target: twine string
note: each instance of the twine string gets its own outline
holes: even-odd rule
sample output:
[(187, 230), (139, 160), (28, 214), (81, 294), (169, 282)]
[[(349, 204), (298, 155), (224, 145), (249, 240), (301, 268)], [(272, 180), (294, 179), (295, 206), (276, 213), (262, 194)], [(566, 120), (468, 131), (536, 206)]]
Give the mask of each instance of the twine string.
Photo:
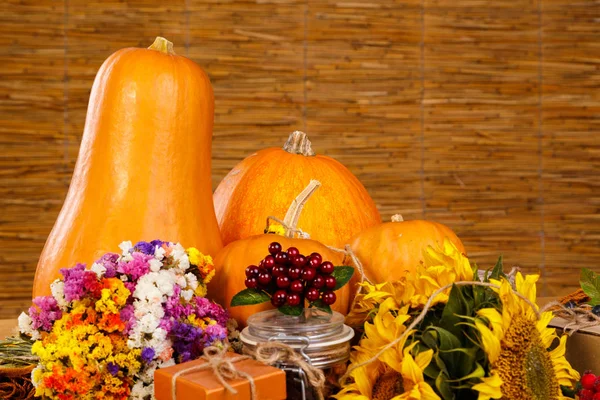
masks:
[[(345, 374), (339, 380), (340, 385), (344, 385), (347, 380), (351, 375), (352, 372), (357, 369), (365, 366), (377, 360), (388, 350), (395, 346), (411, 334), (413, 329), (420, 323), (422, 322), (431, 307), (434, 300), (437, 296), (453, 286), (468, 286), (466, 285), (480, 286), (500, 289), (500, 286), (486, 282), (474, 281), (459, 281), (444, 286), (434, 292), (428, 299), (423, 309), (420, 313), (401, 335), (385, 346), (371, 358), (353, 366), (349, 367)], [(512, 292), (525, 301), (534, 311), (538, 320), (541, 318), (541, 314), (534, 303), (530, 301), (527, 297), (511, 288)]]
[(258, 400), (255, 383), (253, 377), (249, 374), (245, 372), (237, 370), (233, 364), (237, 362), (252, 358), (248, 356), (239, 356), (231, 358), (227, 358), (227, 345), (222, 349), (215, 346), (209, 346), (204, 349), (204, 355), (200, 358), (206, 361), (204, 364), (191, 367), (179, 371), (174, 374), (171, 381), (172, 393), (172, 400), (177, 400), (176, 387), (176, 379), (185, 374), (211, 369), (216, 377), (226, 390), (233, 394), (237, 394), (239, 392), (226, 381), (241, 378), (247, 379), (250, 383), (251, 395), (251, 400)]
[(567, 335), (571, 335), (579, 330), (600, 325), (600, 318), (593, 313), (589, 305), (585, 305), (569, 308), (557, 301), (554, 301), (547, 304), (542, 308), (542, 312), (548, 311), (552, 311), (556, 316), (566, 320), (567, 322), (562, 329)]
[(309, 239), (310, 235), (299, 228), (295, 228), (289, 225), (282, 220), (274, 216), (268, 216), (266, 220), (266, 227), (265, 231), (266, 233), (271, 225), (270, 222), (273, 221), (281, 225), (285, 229), (286, 233), (291, 233), (292, 237), (296, 235), (300, 238), (305, 239)]

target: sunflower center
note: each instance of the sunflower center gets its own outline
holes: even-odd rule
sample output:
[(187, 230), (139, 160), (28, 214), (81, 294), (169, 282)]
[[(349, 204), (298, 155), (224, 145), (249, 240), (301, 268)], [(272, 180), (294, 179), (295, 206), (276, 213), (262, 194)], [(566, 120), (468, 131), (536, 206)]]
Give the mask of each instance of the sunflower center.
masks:
[(372, 400), (389, 400), (396, 396), (401, 394), (404, 392), (403, 387), (402, 377), (399, 373), (394, 370), (392, 370), (385, 373), (378, 378), (373, 387), (372, 394)]
[(503, 399), (520, 400), (559, 400), (560, 387), (555, 375), (551, 357), (545, 348), (534, 322), (519, 315), (513, 320), (502, 341), (502, 349), (495, 367), (503, 381), (502, 389)]

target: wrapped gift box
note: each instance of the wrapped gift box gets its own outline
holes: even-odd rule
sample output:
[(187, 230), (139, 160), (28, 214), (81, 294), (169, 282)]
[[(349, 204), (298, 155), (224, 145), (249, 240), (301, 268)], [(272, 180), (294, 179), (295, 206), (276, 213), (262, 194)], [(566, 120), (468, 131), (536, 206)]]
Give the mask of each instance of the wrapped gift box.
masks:
[[(583, 328), (571, 334), (567, 341), (566, 348), (566, 358), (574, 369), (581, 373), (587, 370), (592, 370), (595, 374), (600, 373), (600, 326)], [(557, 328), (557, 332), (560, 334), (565, 325), (569, 322), (561, 318), (555, 318), (550, 322), (549, 326)]]
[[(212, 369), (208, 369), (186, 373), (177, 377), (176, 384), (177, 399), (172, 398), (172, 378), (177, 372), (197, 366), (205, 364), (204, 360), (200, 359), (171, 367), (157, 370), (155, 374), (155, 392), (156, 400), (228, 400), (233, 399), (240, 400), (251, 399), (251, 393), (250, 382), (246, 379), (237, 379), (226, 381), (239, 393), (235, 394), (228, 391), (214, 374)], [(264, 400), (281, 400), (286, 398), (286, 381), (285, 372), (277, 368), (267, 366), (251, 359), (247, 359), (233, 363), (236, 370), (246, 373), (253, 377), (257, 393), (257, 399)], [(231, 358), (240, 357), (236, 354), (229, 353), (225, 356)]]
[[(581, 373), (588, 369), (598, 373), (600, 372), (600, 326), (595, 326), (581, 329), (576, 332), (571, 334), (567, 341), (566, 348), (566, 358), (570, 363), (574, 369)], [(549, 326), (556, 328), (559, 335), (562, 334), (564, 328), (568, 322), (564, 319), (556, 317), (550, 322)], [(543, 306), (552, 301), (556, 301), (558, 298), (542, 297), (538, 299), (538, 305)]]

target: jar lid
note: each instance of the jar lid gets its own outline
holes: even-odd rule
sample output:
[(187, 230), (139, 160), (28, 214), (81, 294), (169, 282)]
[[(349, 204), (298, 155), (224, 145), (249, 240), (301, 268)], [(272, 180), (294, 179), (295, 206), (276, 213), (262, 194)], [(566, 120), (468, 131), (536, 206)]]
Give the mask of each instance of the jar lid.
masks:
[(315, 308), (309, 308), (304, 310), (303, 314), (299, 316), (286, 315), (276, 310), (269, 310), (257, 313), (248, 318), (248, 336), (257, 338), (260, 341), (267, 341), (274, 336), (282, 335), (291, 336), (302, 336), (307, 338), (312, 346), (338, 339), (347, 332), (344, 328), (344, 316), (338, 312), (334, 312), (331, 314)]

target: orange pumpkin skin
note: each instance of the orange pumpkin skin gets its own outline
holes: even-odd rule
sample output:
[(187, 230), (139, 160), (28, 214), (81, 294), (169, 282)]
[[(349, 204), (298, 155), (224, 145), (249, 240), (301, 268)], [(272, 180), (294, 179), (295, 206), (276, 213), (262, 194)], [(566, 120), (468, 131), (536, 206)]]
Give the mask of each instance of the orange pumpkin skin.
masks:
[(345, 166), (330, 157), (318, 155), (306, 155), (296, 148), (267, 148), (247, 157), (229, 172), (216, 189), (214, 196), (215, 208), (224, 244), (228, 243), (264, 232), (266, 217), (271, 216), (283, 218), (289, 206), (297, 194), (313, 179), (320, 181), (322, 185), (303, 209), (297, 227), (310, 234), (310, 238), (327, 245), (341, 247), (362, 230), (380, 223), (381, 219), (375, 204), (362, 184)]
[[(362, 263), (366, 276), (374, 283), (380, 283), (386, 281), (395, 281), (415, 271), (417, 265), (423, 261), (423, 250), (430, 246), (443, 246), (444, 238), (448, 238), (464, 254), (465, 249), (461, 241), (451, 229), (441, 223), (419, 220), (397, 222), (389, 222), (364, 230), (351, 241), (351, 249)], [(356, 273), (352, 280), (358, 279)]]
[[(208, 285), (208, 296), (224, 307), (229, 309), (231, 317), (236, 319), (241, 326), (246, 326), (247, 318), (254, 313), (275, 308), (268, 302), (257, 305), (230, 307), (230, 302), (234, 295), (245, 288), (245, 268), (250, 265), (257, 265), (268, 253), (268, 245), (275, 241), (280, 243), (284, 249), (291, 247), (297, 247), (301, 253), (306, 255), (315, 252), (321, 254), (324, 260), (328, 260), (337, 266), (342, 265), (343, 255), (329, 249), (315, 240), (290, 238), (271, 234), (263, 234), (236, 241), (224, 247), (217, 255), (214, 262), (216, 272), (215, 276)], [(349, 283), (335, 292), (337, 297), (336, 302), (332, 305), (332, 309), (345, 315), (348, 311), (351, 291)]]
[(71, 267), (80, 262), (89, 264), (107, 251), (119, 251), (118, 244), (125, 239), (132, 241), (162, 239), (197, 247), (202, 253), (214, 255), (222, 246), (211, 195), (211, 146), (214, 104), (212, 88), (208, 77), (196, 63), (173, 53), (148, 49), (128, 48), (117, 51), (106, 60), (98, 72), (92, 88), (80, 151), (66, 200), (39, 259), (33, 290), (33, 297), (50, 293), (49, 284), (59, 276), (59, 269)]

